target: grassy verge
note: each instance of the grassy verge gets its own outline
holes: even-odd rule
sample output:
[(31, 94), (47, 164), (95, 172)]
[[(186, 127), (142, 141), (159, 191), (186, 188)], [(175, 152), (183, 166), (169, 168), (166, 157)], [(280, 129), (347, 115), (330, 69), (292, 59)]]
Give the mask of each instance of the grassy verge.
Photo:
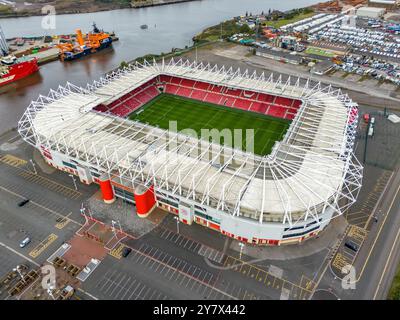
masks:
[(11, 7), (6, 5), (0, 4), (0, 16), (4, 16), (8, 15), (13, 14), (13, 11)]
[(234, 34), (241, 33), (253, 34), (254, 32), (247, 25), (241, 26), (237, 25), (235, 20), (227, 20), (217, 25), (210, 27), (206, 29), (202, 32), (194, 37), (193, 39), (195, 42), (208, 41), (216, 41), (220, 39), (226, 39)]
[(274, 28), (279, 28), (285, 25), (289, 24), (311, 17), (316, 14), (313, 12), (304, 12), (300, 13), (291, 18), (287, 19), (286, 18), (280, 19), (276, 21), (267, 21), (265, 24), (265, 25), (270, 26)]
[(399, 265), (394, 279), (390, 290), (389, 292), (388, 299), (391, 300), (400, 300), (400, 265)]

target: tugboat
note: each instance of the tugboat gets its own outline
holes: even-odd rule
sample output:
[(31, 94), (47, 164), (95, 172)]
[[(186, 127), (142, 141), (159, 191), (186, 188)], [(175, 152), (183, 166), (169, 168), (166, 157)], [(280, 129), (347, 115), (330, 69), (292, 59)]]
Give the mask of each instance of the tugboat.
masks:
[(102, 31), (98, 29), (95, 23), (93, 23), (93, 31), (88, 33), (84, 38), (80, 29), (76, 29), (76, 37), (77, 43), (65, 43), (57, 45), (60, 51), (60, 59), (63, 61), (69, 61), (74, 60), (99, 51), (111, 46), (112, 44), (112, 39), (111, 35)]
[(39, 69), (36, 58), (29, 58), (21, 57), (23, 58), (18, 58), (9, 55), (0, 59), (0, 87), (2, 86), (21, 79), (26, 77), (38, 71)]

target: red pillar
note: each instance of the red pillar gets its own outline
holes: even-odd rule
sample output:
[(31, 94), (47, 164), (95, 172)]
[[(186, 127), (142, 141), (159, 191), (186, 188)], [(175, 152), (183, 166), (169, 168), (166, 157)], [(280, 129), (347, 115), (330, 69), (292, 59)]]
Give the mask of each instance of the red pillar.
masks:
[(99, 183), (103, 198), (104, 202), (108, 204), (110, 204), (114, 202), (115, 201), (115, 197), (111, 183), (111, 181), (109, 177), (107, 176), (101, 176), (99, 179)]
[(136, 210), (139, 217), (144, 218), (148, 216), (154, 208), (156, 205), (156, 200), (154, 191), (154, 187), (152, 185), (151, 187), (146, 189), (145, 187), (139, 186), (135, 188), (134, 196), (136, 205)]

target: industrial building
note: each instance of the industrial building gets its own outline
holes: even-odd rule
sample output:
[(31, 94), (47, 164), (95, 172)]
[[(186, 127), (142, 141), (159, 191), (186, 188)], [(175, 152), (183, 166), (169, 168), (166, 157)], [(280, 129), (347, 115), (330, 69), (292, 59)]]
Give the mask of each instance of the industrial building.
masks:
[(365, 17), (377, 19), (382, 18), (386, 12), (386, 9), (381, 7), (361, 7), (357, 9), (356, 14), (357, 16), (361, 17)]
[(396, 8), (397, 2), (396, 0), (368, 0), (368, 6), (371, 7), (385, 8), (386, 9), (391, 10)]
[[(39, 150), (49, 165), (77, 176), (85, 184), (98, 183), (106, 203), (112, 203), (117, 196), (135, 204), (138, 216), (147, 217), (156, 206), (178, 216), (181, 222), (188, 224), (197, 223), (240, 241), (263, 245), (277, 245), (301, 242), (323, 231), (332, 219), (339, 216), (355, 202), (362, 183), (362, 168), (353, 153), (358, 117), (358, 107), (348, 96), (337, 89), (308, 81), (304, 83), (298, 78), (283, 78), (202, 63), (181, 61), (135, 63), (124, 69), (116, 71), (82, 88), (69, 83), (32, 102), (19, 122), (18, 131), (24, 140)], [(264, 156), (203, 140), (178, 132), (174, 132), (127, 118), (131, 113), (136, 112), (150, 101), (163, 93), (180, 96), (224, 107), (286, 120), (291, 123), (283, 139), (276, 142), (271, 153)]]

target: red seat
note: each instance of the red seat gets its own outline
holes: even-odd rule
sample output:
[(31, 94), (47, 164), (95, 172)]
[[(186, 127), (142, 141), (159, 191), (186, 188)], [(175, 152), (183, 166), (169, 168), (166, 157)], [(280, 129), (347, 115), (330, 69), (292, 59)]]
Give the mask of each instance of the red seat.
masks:
[(192, 93), (190, 97), (193, 99), (200, 100), (198, 101), (203, 101), (203, 100), (207, 94), (207, 92), (198, 90), (192, 90)]
[(278, 95), (275, 100), (275, 104), (285, 106), (291, 106), (293, 102), (293, 99), (288, 98), (284, 97), (279, 97)]
[(214, 93), (210, 93), (210, 91), (205, 98), (204, 101), (211, 102), (209, 103), (219, 104), (220, 101), (223, 96), (219, 94)]
[(181, 86), (183, 86), (187, 87), (192, 88), (195, 82), (195, 81), (188, 79), (182, 79), (182, 81), (180, 83)]
[(234, 105), (235, 99), (235, 98), (224, 96), (223, 97), (220, 101), (220, 104), (225, 106), (232, 107), (233, 103)]
[(206, 83), (198, 81), (194, 84), (194, 88), (202, 90), (208, 90), (208, 89), (210, 85), (209, 83)]
[(176, 94), (177, 91), (179, 87), (174, 85), (169, 84), (167, 85), (166, 86), (165, 92), (166, 91), (168, 93), (172, 94)]
[(251, 111), (264, 114), (267, 112), (268, 108), (268, 104), (263, 103), (259, 102), (254, 102), (252, 103), (250, 111)]
[(239, 99), (236, 99), (234, 103), (234, 107), (245, 110), (248, 110), (250, 106), (251, 102), (246, 100), (241, 99), (237, 98)]
[(192, 90), (184, 87), (179, 87), (176, 93), (178, 95), (185, 97), (190, 97), (190, 96), (192, 92)]
[(173, 84), (179, 85), (181, 83), (182, 79), (182, 78), (175, 77), (171, 77), (171, 79), (170, 83)]
[(257, 100), (261, 102), (263, 102), (272, 103), (275, 97), (271, 95), (262, 93), (259, 93), (257, 97)]

